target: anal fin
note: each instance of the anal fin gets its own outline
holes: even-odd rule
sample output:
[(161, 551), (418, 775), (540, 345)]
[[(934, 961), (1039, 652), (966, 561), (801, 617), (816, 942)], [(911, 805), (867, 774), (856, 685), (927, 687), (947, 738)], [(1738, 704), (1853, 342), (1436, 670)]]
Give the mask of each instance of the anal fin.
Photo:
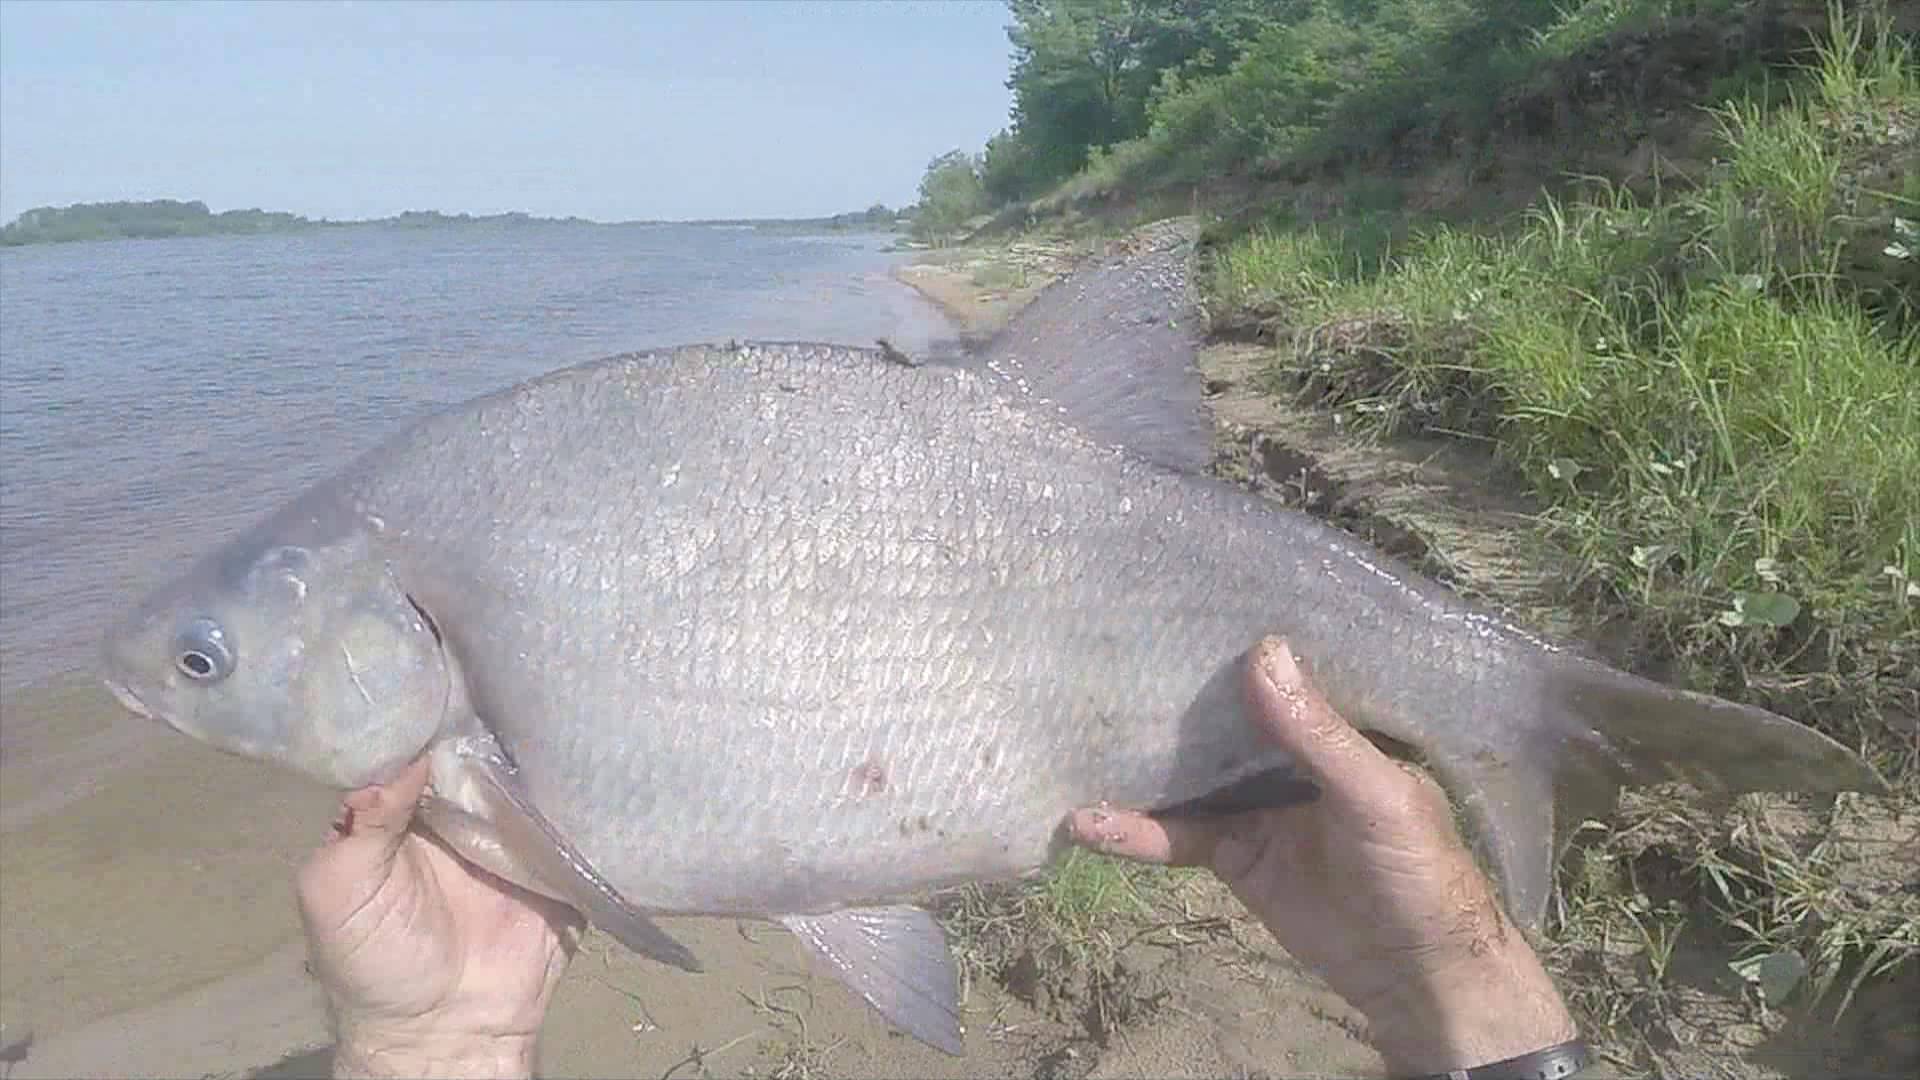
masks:
[(436, 811), (429, 802), (429, 827), (444, 823), (452, 835), (441, 833), (444, 840), (478, 864), (523, 887), (561, 900), (580, 910), (590, 922), (636, 953), (687, 971), (700, 972), (701, 965), (691, 952), (625, 899), (527, 800), (513, 766), (486, 737), (456, 739), (434, 764), (435, 794), (448, 805)]
[(958, 979), (942, 930), (928, 912), (910, 905), (845, 910), (823, 915), (788, 915), (778, 920), (806, 944), (812, 956), (877, 1011), (886, 1021), (932, 1047), (955, 1056), (962, 1054), (963, 1036), (959, 1018)]

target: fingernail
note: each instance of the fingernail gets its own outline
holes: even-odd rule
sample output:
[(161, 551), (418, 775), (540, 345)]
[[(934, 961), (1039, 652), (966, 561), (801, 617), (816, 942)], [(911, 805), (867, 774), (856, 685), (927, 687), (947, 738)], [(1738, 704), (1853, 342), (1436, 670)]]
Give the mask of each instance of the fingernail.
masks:
[(1263, 673), (1277, 688), (1291, 686), (1297, 683), (1299, 675), (1297, 664), (1286, 643), (1277, 639), (1268, 639), (1260, 650), (1259, 662)]

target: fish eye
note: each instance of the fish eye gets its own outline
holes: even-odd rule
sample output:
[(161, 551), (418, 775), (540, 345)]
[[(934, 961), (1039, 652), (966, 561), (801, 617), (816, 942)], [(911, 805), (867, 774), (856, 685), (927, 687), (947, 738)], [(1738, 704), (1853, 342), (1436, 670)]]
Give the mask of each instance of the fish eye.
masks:
[(193, 681), (205, 683), (218, 681), (230, 675), (234, 666), (234, 657), (223, 627), (213, 619), (202, 617), (189, 622), (177, 635), (175, 663), (179, 671)]

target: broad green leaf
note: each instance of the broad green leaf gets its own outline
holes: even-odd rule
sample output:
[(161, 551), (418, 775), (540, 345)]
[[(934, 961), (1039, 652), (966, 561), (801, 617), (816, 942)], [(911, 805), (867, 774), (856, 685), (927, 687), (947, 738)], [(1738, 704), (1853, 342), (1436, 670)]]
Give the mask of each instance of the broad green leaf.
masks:
[(1785, 1000), (1807, 975), (1809, 964), (1796, 950), (1784, 950), (1758, 955), (1730, 963), (1729, 968), (1744, 981), (1757, 987), (1764, 1002), (1771, 1006), (1777, 1006)]
[(1801, 604), (1791, 595), (1780, 592), (1740, 593), (1736, 598), (1736, 608), (1745, 618), (1746, 623), (1781, 627), (1791, 624), (1798, 616), (1801, 610)]

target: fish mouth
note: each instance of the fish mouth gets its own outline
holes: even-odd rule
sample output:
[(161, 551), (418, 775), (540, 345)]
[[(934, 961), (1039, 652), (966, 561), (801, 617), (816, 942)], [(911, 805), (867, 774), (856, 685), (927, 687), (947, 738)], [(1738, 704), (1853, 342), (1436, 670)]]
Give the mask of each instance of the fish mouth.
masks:
[(151, 709), (135, 694), (128, 687), (110, 680), (103, 680), (106, 686), (123, 708), (137, 715), (150, 720), (157, 719)]
[(171, 719), (156, 712), (126, 685), (109, 680), (102, 680), (119, 703), (130, 712), (146, 720), (161, 723), (177, 733), (192, 735)]

